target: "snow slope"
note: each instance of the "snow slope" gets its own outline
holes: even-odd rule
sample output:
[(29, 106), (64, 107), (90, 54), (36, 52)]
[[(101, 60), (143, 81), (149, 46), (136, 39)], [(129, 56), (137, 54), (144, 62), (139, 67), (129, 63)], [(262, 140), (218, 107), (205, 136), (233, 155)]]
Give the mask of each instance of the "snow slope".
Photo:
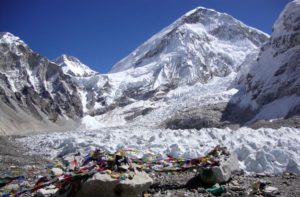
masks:
[[(103, 125), (99, 127), (111, 127), (125, 125), (140, 125), (157, 126), (159, 125), (168, 119), (173, 117), (175, 113), (179, 113), (183, 110), (192, 109), (201, 109), (203, 106), (221, 103), (227, 103), (237, 90), (233, 88), (228, 88), (237, 74), (233, 73), (226, 77), (216, 77), (205, 85), (199, 82), (191, 86), (186, 85), (177, 88), (165, 94), (162, 90), (155, 93), (152, 98), (156, 98), (158, 99), (162, 96), (162, 100), (152, 100), (154, 99), (136, 101), (124, 106), (116, 108), (106, 113), (92, 117), (90, 116)], [(92, 127), (93, 122), (89, 123), (90, 122), (83, 121), (82, 123), (87, 127)], [(130, 117), (134, 117), (137, 113), (137, 117), (130, 119)], [(139, 115), (139, 113), (143, 113), (143, 115)], [(146, 114), (145, 111), (149, 110)]]
[(120, 128), (106, 128), (95, 130), (81, 130), (62, 133), (55, 133), (31, 136), (18, 139), (18, 141), (31, 150), (30, 153), (36, 153), (41, 154), (53, 159), (59, 155), (63, 155), (80, 152), (84, 155), (96, 148), (100, 148), (114, 153), (118, 148), (133, 148), (139, 151), (131, 156), (141, 157), (151, 152), (161, 155), (164, 157), (168, 154), (179, 157), (190, 158), (194, 158), (203, 155), (217, 145), (225, 146), (237, 153), (241, 168), (250, 173), (253, 172), (279, 173), (287, 171), (300, 174), (300, 130), (291, 128), (283, 128), (276, 130), (263, 128), (256, 130), (245, 128), (241, 128), (237, 130), (212, 128), (197, 130), (171, 130), (155, 129), (147, 127), (124, 127)]
[[(168, 66), (172, 68), (179, 61), (183, 66), (194, 67), (201, 67), (201, 63), (218, 70), (220, 66), (225, 67), (229, 66), (232, 70), (242, 62), (249, 52), (259, 48), (262, 43), (266, 42), (268, 35), (256, 29), (249, 27), (227, 14), (218, 12), (214, 10), (201, 7), (199, 7), (182, 16), (172, 24), (156, 34), (130, 54), (122, 60), (112, 67), (112, 72), (118, 72), (133, 68), (141, 67), (156, 62), (155, 67), (163, 67), (167, 69), (168, 65), (164, 64), (172, 64)], [(219, 56), (219, 61), (213, 61), (216, 58), (214, 54)], [(193, 67), (190, 71), (195, 71)], [(208, 60), (207, 57), (213, 60)], [(165, 74), (169, 73), (165, 71)]]
[(197, 82), (206, 83), (214, 77), (224, 77), (233, 72), (237, 72), (247, 59), (249, 55), (253, 56), (253, 53), (259, 50), (260, 46), (267, 41), (268, 35), (256, 29), (249, 27), (227, 14), (218, 12), (207, 8), (199, 7), (184, 15), (167, 27), (155, 35), (115, 65), (113, 67), (111, 73), (125, 71), (137, 73), (136, 75), (142, 75), (146, 74), (149, 76), (147, 85), (148, 89), (156, 89), (164, 85), (175, 86), (188, 85), (192, 85)]

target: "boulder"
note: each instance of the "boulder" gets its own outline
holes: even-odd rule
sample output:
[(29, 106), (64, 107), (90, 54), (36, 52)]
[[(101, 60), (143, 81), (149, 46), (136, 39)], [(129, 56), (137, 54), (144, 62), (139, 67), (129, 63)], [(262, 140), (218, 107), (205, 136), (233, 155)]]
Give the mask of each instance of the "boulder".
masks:
[(264, 196), (271, 197), (279, 195), (280, 193), (278, 189), (278, 188), (270, 186), (267, 186), (264, 190), (263, 192)]
[(140, 195), (149, 188), (153, 181), (146, 172), (135, 172), (134, 176), (130, 179), (126, 179), (121, 181), (118, 179), (114, 179), (108, 174), (103, 174), (97, 173), (91, 178), (86, 181), (83, 185), (77, 196), (78, 197), (83, 197), (87, 196), (92, 197), (99, 197), (103, 196), (108, 197), (130, 197)]
[(218, 166), (214, 166), (210, 168), (208, 168), (200, 167), (198, 171), (199, 171), (199, 175), (203, 183), (207, 184), (224, 183), (229, 181), (233, 172), (239, 170), (239, 164), (237, 156), (235, 153), (232, 153), (228, 156), (222, 155), (220, 159), (220, 165)]
[(63, 170), (59, 168), (53, 168), (52, 167), (51, 172), (54, 176), (61, 176), (63, 174)]
[(286, 172), (293, 173), (294, 173), (298, 175), (300, 175), (300, 165), (298, 165), (298, 164), (294, 159), (290, 159), (286, 168)]

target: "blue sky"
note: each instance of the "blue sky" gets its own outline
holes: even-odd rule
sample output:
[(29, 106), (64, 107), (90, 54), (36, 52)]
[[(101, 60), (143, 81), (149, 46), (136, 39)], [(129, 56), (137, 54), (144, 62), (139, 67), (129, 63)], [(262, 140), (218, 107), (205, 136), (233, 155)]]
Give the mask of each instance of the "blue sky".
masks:
[(18, 36), (28, 44), (32, 49), (49, 58), (52, 59), (64, 53), (72, 55), (79, 58), (82, 62), (88, 65), (93, 69), (102, 73), (107, 73), (113, 65), (120, 60), (153, 35), (188, 11), (198, 6), (212, 8), (218, 11), (225, 12), (247, 24), (270, 34), (274, 22), (282, 10), (289, 0), (1, 0), (0, 11), (0, 31), (8, 31)]

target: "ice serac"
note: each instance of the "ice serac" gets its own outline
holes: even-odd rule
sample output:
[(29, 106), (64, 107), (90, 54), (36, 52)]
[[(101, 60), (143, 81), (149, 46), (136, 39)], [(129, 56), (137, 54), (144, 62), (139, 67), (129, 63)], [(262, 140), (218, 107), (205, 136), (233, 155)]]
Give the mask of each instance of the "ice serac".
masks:
[[(1, 33), (0, 36), (0, 115), (0, 126), (1, 124), (0, 134), (19, 133), (24, 133), (27, 131), (48, 130), (50, 125), (53, 129), (60, 126), (65, 127), (64, 122), (68, 120), (81, 118), (82, 114), (82, 110), (81, 101), (77, 93), (77, 88), (69, 76), (65, 75), (60, 67), (39, 54), (34, 52), (22, 41), (17, 37), (9, 33)], [(68, 124), (71, 125), (70, 121)]]
[(68, 75), (76, 77), (85, 77), (93, 75), (94, 75), (98, 72), (96, 72), (92, 70), (87, 66), (81, 62), (80, 61), (80, 60), (75, 57), (68, 55), (62, 54), (64, 55), (62, 55), (54, 60), (55, 61), (53, 62), (62, 67), (63, 72)]
[(152, 72), (153, 78), (153, 87), (157, 87), (163, 84), (193, 84), (200, 81), (205, 83), (215, 76), (219, 77), (223, 77), (239, 70), (239, 69), (249, 54), (259, 49), (262, 44), (267, 41), (268, 35), (253, 28), (249, 27), (227, 14), (218, 12), (214, 10), (199, 7), (189, 12), (155, 35), (122, 60), (112, 67), (112, 73), (133, 69), (143, 68)]
[(232, 113), (242, 112), (247, 121), (251, 123), (261, 120), (268, 120), (284, 118), (295, 118), (300, 115), (300, 29), (300, 0), (296, 0), (289, 3), (282, 12), (276, 21), (273, 27), (273, 31), (269, 41), (263, 46), (256, 62), (249, 66), (248, 71), (243, 73), (238, 80), (241, 86), (241, 89), (236, 96), (232, 99), (230, 107), (233, 111)]

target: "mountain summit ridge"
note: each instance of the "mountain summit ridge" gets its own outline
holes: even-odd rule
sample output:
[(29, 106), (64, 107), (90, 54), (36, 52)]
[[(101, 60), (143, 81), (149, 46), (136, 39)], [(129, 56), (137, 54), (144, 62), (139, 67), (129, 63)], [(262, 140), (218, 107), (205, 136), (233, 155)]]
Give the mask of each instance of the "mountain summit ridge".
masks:
[[(246, 33), (248, 34), (252, 32), (261, 42), (265, 42), (267, 37), (270, 37), (261, 31), (251, 27), (246, 26), (245, 24), (225, 13), (220, 13), (212, 9), (208, 9), (203, 7), (197, 7), (182, 16), (170, 25), (160, 31), (150, 38), (131, 53), (126, 57), (121, 60), (113, 66), (111, 72), (116, 72), (123, 71), (127, 69), (143, 66), (141, 63), (143, 57), (139, 56), (152, 56), (151, 52), (153, 48), (158, 48), (158, 51), (163, 50), (168, 41), (170, 37), (174, 36), (178, 31), (184, 33), (186, 29), (192, 29), (199, 33), (209, 34), (213, 34), (217, 36), (222, 37), (218, 32), (213, 32), (213, 30), (219, 30), (218, 27), (224, 28), (230, 24), (237, 26), (235, 27), (230, 27), (229, 30), (233, 30), (233, 33), (236, 27), (240, 27), (242, 29), (247, 29)], [(191, 26), (184, 26), (186, 25), (190, 25), (193, 24), (197, 24), (199, 25), (197, 29), (189, 28)], [(255, 44), (260, 45), (256, 40)], [(151, 53), (146, 53), (147, 49)], [(133, 58), (133, 61), (129, 60)], [(231, 37), (235, 37), (234, 35)]]
[(62, 54), (62, 55), (53, 60), (53, 62), (62, 67), (64, 73), (75, 77), (85, 77), (93, 75), (97, 73), (97, 72), (93, 70), (89, 67), (81, 62), (78, 58), (75, 57), (70, 55)]

